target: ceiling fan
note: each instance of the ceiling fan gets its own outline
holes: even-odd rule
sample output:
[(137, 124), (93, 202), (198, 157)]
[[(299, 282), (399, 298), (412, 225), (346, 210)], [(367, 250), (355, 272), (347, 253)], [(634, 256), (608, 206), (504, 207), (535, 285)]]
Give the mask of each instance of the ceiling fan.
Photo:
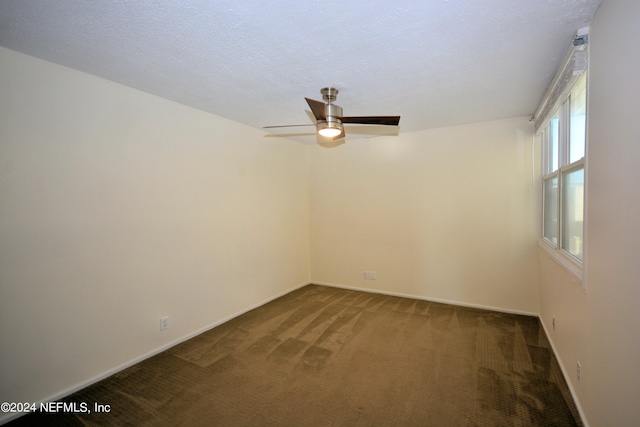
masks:
[[(333, 104), (338, 93), (338, 89), (331, 87), (326, 87), (321, 89), (324, 102), (319, 101), (304, 97), (305, 98), (316, 120), (316, 124), (318, 135), (335, 140), (345, 136), (343, 124), (357, 124), (397, 126), (399, 124), (400, 116), (343, 116), (343, 110), (340, 106)], [(266, 126), (263, 128), (272, 128), (302, 126), (310, 126), (308, 125), (283, 125), (281, 126)]]

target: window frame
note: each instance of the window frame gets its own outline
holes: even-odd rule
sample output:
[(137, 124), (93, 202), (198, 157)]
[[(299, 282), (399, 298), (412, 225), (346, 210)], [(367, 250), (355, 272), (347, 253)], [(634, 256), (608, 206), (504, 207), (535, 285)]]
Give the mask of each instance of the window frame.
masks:
[[(579, 282), (583, 284), (584, 266), (587, 251), (586, 244), (586, 212), (587, 158), (589, 112), (588, 103), (588, 88), (589, 74), (585, 68), (567, 89), (565, 94), (541, 127), (542, 147), (542, 172), (541, 176), (542, 188), (542, 212), (541, 237), (538, 243), (549, 255), (573, 275)], [(564, 180), (567, 174), (583, 169), (584, 179), (583, 193), (582, 260), (564, 248), (563, 234), (565, 210), (563, 198), (565, 193)], [(585, 74), (585, 147), (584, 156), (569, 164), (570, 151), (571, 92)], [(557, 194), (555, 195), (557, 210), (556, 243), (546, 237), (546, 226), (547, 199), (545, 192), (547, 180), (557, 179)], [(550, 150), (551, 146), (551, 120), (555, 117), (557, 112), (559, 117), (558, 146), (558, 167), (555, 171), (550, 163), (552, 159)]]

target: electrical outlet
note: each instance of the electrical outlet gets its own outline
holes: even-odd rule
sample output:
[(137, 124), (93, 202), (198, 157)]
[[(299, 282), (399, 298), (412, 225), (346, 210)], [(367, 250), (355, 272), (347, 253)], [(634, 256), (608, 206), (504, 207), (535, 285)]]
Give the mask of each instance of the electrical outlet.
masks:
[(167, 316), (160, 318), (160, 330), (164, 330), (168, 329), (169, 325), (169, 317)]
[(577, 376), (578, 382), (581, 382), (581, 364), (578, 360), (577, 362)]
[(556, 321), (555, 317), (552, 317), (552, 325), (554, 332), (556, 328)]
[(362, 273), (365, 280), (376, 280), (377, 278), (376, 272), (374, 271), (366, 271)]

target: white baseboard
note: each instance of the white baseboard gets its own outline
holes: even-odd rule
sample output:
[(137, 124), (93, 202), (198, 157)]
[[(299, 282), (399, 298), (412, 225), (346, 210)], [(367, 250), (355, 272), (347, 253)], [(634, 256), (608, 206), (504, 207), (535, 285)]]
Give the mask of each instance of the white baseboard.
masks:
[[(60, 400), (84, 388), (94, 384), (104, 379), (173, 347), (179, 344), (216, 327), (230, 320), (268, 303), (289, 293), (310, 284), (312, 282), (305, 282), (276, 295), (246, 308), (186, 335), (124, 363), (109, 370), (77, 384), (37, 402), (35, 402), (37, 407), (42, 403)], [(15, 413), (5, 417), (0, 417), (0, 425), (3, 425), (25, 414), (23, 413)]]
[(552, 350), (559, 365), (564, 378), (567, 384), (582, 421), (585, 427), (589, 427), (586, 417), (577, 394), (572, 384), (569, 380), (570, 377), (568, 373), (570, 372), (566, 368), (562, 360), (558, 355), (559, 354), (550, 334), (548, 329), (542, 319), (540, 317), (540, 323), (541, 323), (546, 336), (551, 346)]
[[(332, 283), (313, 281), (309, 281), (298, 285), (265, 300), (257, 303), (175, 340), (140, 356), (53, 395), (36, 403), (39, 407), (41, 402), (46, 402), (60, 400), (67, 396), (145, 360), (179, 344), (248, 312), (307, 285), (312, 284), (351, 290), (408, 298), (417, 299), (434, 302), (495, 311), (507, 313), (539, 317), (539, 314), (490, 306), (486, 306), (432, 298), (426, 298), (418, 295), (414, 295), (341, 285)], [(585, 427), (589, 427), (576, 393), (572, 385), (568, 380), (567, 370), (558, 355), (556, 348), (544, 323), (540, 320), (544, 331), (549, 341), (578, 410)], [(0, 425), (5, 424), (25, 414), (17, 413), (0, 419)]]
[(372, 289), (355, 287), (323, 282), (313, 281), (312, 284), (316, 284), (326, 286), (386, 295), (418, 299), (428, 301), (481, 309), (491, 310), (500, 312), (538, 317), (544, 332), (551, 346), (551, 348), (559, 365), (564, 378), (568, 386), (570, 392), (575, 403), (581, 419), (585, 427), (589, 427), (588, 423), (576, 392), (572, 384), (569, 380), (568, 372), (558, 354), (559, 354), (545, 324), (538, 313), (532, 313), (516, 310), (505, 309), (496, 307), (471, 304), (439, 299), (426, 298), (421, 296), (383, 291)]
[(447, 304), (480, 309), (496, 311), (510, 314), (527, 315), (525, 316), (539, 317), (539, 314), (530, 312), (508, 309), (497, 307), (480, 305), (448, 300), (433, 298), (427, 298), (423, 296), (417, 295), (390, 292), (374, 289), (356, 287), (337, 284), (324, 282), (312, 281), (311, 284), (315, 284), (332, 287), (380, 294), (408, 298), (417, 299), (427, 301)]

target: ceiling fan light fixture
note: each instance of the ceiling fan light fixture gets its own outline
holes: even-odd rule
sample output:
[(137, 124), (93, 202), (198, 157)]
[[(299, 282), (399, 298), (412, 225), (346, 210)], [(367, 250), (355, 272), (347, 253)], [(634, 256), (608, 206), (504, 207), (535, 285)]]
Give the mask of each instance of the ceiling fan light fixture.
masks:
[[(339, 106), (332, 103), (336, 98), (339, 89), (331, 87), (326, 87), (321, 90), (324, 102), (304, 97), (316, 121), (317, 134), (325, 138), (336, 140), (345, 137), (344, 124), (385, 125), (398, 126), (400, 118), (400, 116), (343, 116), (343, 109)], [(265, 128), (300, 126), (305, 125), (285, 125), (283, 126), (265, 126)]]
[(333, 120), (329, 120), (325, 121), (321, 120), (322, 121), (318, 121), (317, 128), (319, 135), (329, 138), (333, 138), (343, 133), (343, 127), (342, 123), (338, 120), (339, 121)]

